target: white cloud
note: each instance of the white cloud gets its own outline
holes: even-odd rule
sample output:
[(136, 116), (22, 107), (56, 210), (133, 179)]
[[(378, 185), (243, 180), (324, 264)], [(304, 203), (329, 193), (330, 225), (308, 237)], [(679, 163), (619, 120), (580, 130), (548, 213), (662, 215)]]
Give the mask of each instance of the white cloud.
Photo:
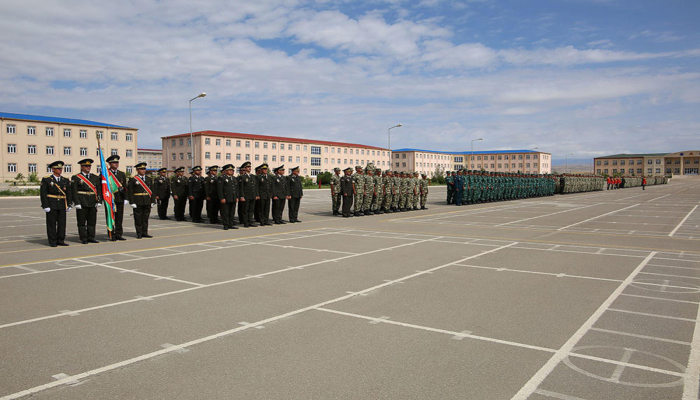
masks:
[(645, 37), (650, 38), (654, 41), (660, 43), (679, 41), (685, 39), (685, 37), (677, 35), (669, 31), (659, 32), (651, 30), (645, 30), (637, 34), (631, 36), (630, 39), (635, 39), (639, 37)]
[(606, 118), (619, 115), (625, 111), (625, 109), (621, 104), (619, 100), (616, 101), (597, 103), (576, 111), (574, 115), (578, 118), (589, 119)]

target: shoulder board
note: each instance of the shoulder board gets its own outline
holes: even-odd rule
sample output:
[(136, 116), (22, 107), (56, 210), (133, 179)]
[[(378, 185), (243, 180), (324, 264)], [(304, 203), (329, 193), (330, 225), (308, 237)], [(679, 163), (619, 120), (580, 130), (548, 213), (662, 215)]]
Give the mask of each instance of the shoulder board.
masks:
[(48, 175), (43, 178), (42, 179), (50, 178), (52, 175)]

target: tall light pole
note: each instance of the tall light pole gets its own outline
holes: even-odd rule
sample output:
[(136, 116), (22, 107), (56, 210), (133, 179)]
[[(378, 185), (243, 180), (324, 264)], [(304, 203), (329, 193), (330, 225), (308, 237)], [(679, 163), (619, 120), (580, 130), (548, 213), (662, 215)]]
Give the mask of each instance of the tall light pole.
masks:
[(574, 153), (570, 153), (566, 155), (566, 168), (565, 170), (567, 174), (568, 172), (568, 156), (570, 155), (574, 155)]
[(199, 98), (207, 96), (205, 92), (202, 92), (197, 96), (189, 100), (189, 108), (190, 128), (190, 132), (191, 162), (191, 168), (194, 168), (194, 162), (195, 156), (194, 154), (192, 124), (192, 116), (191, 105), (192, 101), (193, 101)]
[(474, 161), (474, 157), (473, 156), (474, 152), (473, 143), (476, 141), (482, 141), (483, 139), (484, 138), (479, 138), (477, 139), (471, 140), (471, 147), (470, 166), (473, 161)]
[(399, 124), (396, 125), (389, 128), (388, 129), (388, 148), (390, 152), (391, 150), (391, 145), (390, 134), (390, 130), (394, 128), (400, 127), (403, 125), (399, 123)]

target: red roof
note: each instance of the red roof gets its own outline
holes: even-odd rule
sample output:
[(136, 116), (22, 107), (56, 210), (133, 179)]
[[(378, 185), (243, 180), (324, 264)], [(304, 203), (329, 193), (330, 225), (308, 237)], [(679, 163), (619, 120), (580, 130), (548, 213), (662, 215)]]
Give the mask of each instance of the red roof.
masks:
[(162, 149), (148, 149), (138, 148), (137, 151), (141, 151), (158, 152), (162, 152)]
[[(218, 136), (222, 137), (246, 139), (256, 140), (279, 141), (290, 142), (295, 143), (316, 144), (332, 146), (347, 146), (387, 151), (388, 149), (378, 147), (359, 144), (348, 143), (316, 140), (284, 137), (261, 135), (216, 131), (208, 131), (193, 132), (192, 136)], [(188, 133), (162, 137), (162, 139), (182, 138), (191, 136)]]

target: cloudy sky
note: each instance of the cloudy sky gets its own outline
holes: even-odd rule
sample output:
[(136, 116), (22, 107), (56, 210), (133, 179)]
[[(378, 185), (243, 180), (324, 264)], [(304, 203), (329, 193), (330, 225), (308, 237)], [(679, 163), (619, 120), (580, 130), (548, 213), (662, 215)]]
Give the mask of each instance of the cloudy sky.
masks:
[(588, 162), (594, 156), (624, 152), (657, 152), (699, 149), (700, 128), (700, 3), (696, 0), (466, 0), (374, 0), (368, 1), (240, 0), (202, 1), (4, 0), (0, 4), (0, 111), (89, 119), (139, 128), (139, 147), (160, 147), (160, 136), (189, 132), (188, 100), (204, 90), (208, 97), (193, 101), (193, 130), (215, 130), (347, 141), (387, 147), (387, 128), (401, 122), (404, 126), (392, 130), (392, 148), (413, 147), (440, 150), (469, 150), (471, 139), (483, 137), (476, 150), (537, 148), (552, 153), (556, 163), (572, 152), (569, 160)]

